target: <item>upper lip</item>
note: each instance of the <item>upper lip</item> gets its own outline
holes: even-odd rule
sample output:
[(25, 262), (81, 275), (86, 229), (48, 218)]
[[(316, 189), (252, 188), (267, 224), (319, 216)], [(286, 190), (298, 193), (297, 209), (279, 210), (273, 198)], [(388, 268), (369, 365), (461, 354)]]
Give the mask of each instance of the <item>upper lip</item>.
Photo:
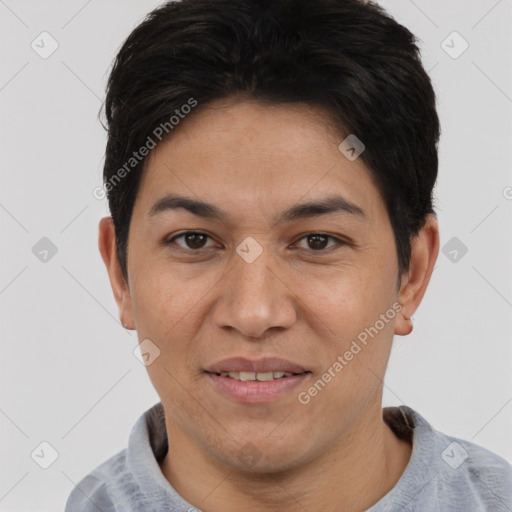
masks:
[(261, 373), (281, 371), (288, 373), (303, 373), (307, 371), (299, 364), (283, 359), (275, 357), (267, 357), (257, 360), (253, 360), (242, 357), (234, 357), (221, 360), (213, 364), (206, 369), (207, 372), (215, 373), (228, 372), (250, 372)]

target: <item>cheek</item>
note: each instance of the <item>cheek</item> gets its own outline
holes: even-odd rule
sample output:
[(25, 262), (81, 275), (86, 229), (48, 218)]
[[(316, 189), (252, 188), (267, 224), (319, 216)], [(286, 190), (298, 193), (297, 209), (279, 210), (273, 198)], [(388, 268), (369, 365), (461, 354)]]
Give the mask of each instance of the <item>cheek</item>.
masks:
[[(309, 311), (308, 322), (319, 340), (316, 347), (323, 353), (324, 371), (329, 369), (337, 375), (336, 382), (331, 389), (343, 386), (350, 390), (351, 394), (356, 393), (352, 384), (356, 382), (365, 383), (371, 386), (377, 381), (376, 377), (384, 374), (393, 338), (396, 313), (392, 306), (396, 300), (393, 285), (394, 272), (381, 273), (377, 267), (354, 268), (337, 271), (329, 281), (328, 286), (318, 286), (320, 281), (313, 279), (304, 287), (303, 296), (307, 298), (305, 311)], [(342, 358), (343, 370), (338, 364), (336, 372), (332, 366), (338, 361), (338, 357)], [(360, 383), (357, 388), (362, 391)]]
[(150, 263), (148, 259), (131, 288), (133, 314), (139, 340), (150, 339), (160, 349), (160, 354), (154, 365), (147, 366), (148, 372), (157, 390), (161, 387), (155, 381), (165, 381), (165, 386), (170, 385), (168, 372), (180, 377), (180, 381), (188, 380), (191, 372), (197, 371), (197, 336), (211, 307), (211, 295), (219, 278), (204, 272), (194, 278), (188, 277), (177, 269), (171, 269), (166, 265), (160, 265), (154, 262)]
[(175, 292), (176, 286), (152, 272), (144, 272), (144, 277), (134, 282), (131, 288), (131, 293), (133, 312), (135, 323), (140, 337), (158, 338), (162, 342), (162, 333), (165, 332), (165, 328), (170, 329), (173, 323), (173, 319), (167, 317), (168, 313), (174, 311), (176, 304), (176, 296)]
[(166, 271), (154, 265), (148, 265), (144, 272), (140, 272), (141, 277), (134, 282), (131, 290), (133, 313), (139, 341), (149, 339), (159, 348), (159, 355), (146, 369), (153, 386), (164, 403), (167, 411), (178, 411), (190, 409), (190, 397), (186, 390), (190, 388), (190, 375), (193, 356), (194, 337), (202, 322), (203, 308), (200, 298), (206, 293), (198, 283), (176, 279), (177, 273)]
[(193, 320), (201, 309), (202, 302), (213, 284), (205, 272), (200, 279), (194, 278), (189, 278), (178, 268), (173, 268), (164, 262), (152, 261), (148, 258), (138, 268), (138, 275), (131, 287), (131, 294), (134, 318), (140, 335), (148, 336), (152, 335), (161, 338), (163, 342), (172, 336), (173, 331), (182, 329)]
[(315, 321), (319, 327), (323, 326), (324, 334), (340, 340), (346, 340), (358, 334), (363, 329), (373, 324), (392, 304), (394, 299), (392, 277), (377, 269), (367, 266), (345, 265), (328, 272), (303, 274), (300, 279), (296, 281), (293, 287), (299, 297), (304, 304), (307, 315), (309, 310), (309, 318)]

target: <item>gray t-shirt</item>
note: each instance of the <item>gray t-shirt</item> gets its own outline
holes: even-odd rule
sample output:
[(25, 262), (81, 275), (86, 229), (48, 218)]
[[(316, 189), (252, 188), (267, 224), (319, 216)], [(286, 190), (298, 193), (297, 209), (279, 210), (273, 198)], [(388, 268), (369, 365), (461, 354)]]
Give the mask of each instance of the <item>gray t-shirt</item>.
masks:
[[(512, 466), (499, 456), (470, 442), (445, 435), (433, 429), (423, 417), (407, 406), (387, 407), (383, 411), (384, 419), (399, 438), (412, 441), (413, 447), (411, 458), (404, 472), (394, 488), (366, 512), (445, 512), (449, 511), (472, 512), (512, 512)], [(66, 504), (66, 512), (165, 512), (198, 512), (196, 508), (182, 498), (164, 477), (159, 466), (168, 451), (168, 445), (162, 404), (158, 403), (141, 416), (133, 428), (129, 440), (128, 448), (120, 452), (102, 464), (81, 481), (73, 490)]]

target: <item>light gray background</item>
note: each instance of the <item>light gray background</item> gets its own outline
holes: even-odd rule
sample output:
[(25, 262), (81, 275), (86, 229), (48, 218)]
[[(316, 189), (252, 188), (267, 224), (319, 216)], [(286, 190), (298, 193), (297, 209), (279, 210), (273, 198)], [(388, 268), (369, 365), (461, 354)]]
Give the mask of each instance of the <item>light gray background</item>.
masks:
[[(126, 446), (129, 431), (140, 414), (158, 400), (144, 369), (132, 352), (137, 343), (136, 335), (121, 328), (106, 273), (97, 248), (97, 222), (107, 211), (105, 202), (94, 198), (91, 191), (101, 183), (105, 134), (97, 118), (111, 61), (122, 42), (145, 14), (161, 2), (145, 0), (88, 0), (48, 1), (0, 0), (1, 61), (0, 98), (2, 108), (0, 213), (2, 255), (0, 285), (2, 323), (1, 394), (0, 414), (1, 440), (0, 511), (61, 511), (73, 485), (100, 463)], [(454, 262), (441, 252), (428, 292), (416, 316), (412, 335), (396, 338), (386, 382), (384, 405), (407, 404), (422, 413), (438, 430), (476, 442), (512, 461), (512, 348), (512, 178), (511, 169), (512, 69), (511, 42), (512, 0), (478, 0), (389, 0), (380, 3), (421, 39), (425, 66), (432, 77), (437, 94), (443, 134), (440, 146), (440, 173), (436, 194), (442, 246), (455, 236), (468, 247), (468, 253)], [(44, 440), (60, 453), (54, 464), (43, 471), (29, 455)], [(42, 31), (48, 31), (60, 46), (48, 59), (42, 59), (30, 46)], [(455, 30), (470, 44), (468, 50), (454, 60), (440, 45)], [(43, 264), (31, 250), (42, 237), (48, 237), (58, 248), (57, 254)], [(461, 41), (446, 42), (457, 50)]]

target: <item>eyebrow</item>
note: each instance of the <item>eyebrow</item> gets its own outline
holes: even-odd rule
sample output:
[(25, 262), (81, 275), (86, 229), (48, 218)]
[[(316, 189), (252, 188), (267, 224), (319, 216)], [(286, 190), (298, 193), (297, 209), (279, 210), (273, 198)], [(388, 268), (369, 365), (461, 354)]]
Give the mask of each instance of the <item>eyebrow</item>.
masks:
[[(366, 218), (365, 210), (341, 196), (336, 195), (317, 200), (296, 204), (285, 211), (277, 218), (276, 223), (285, 223), (311, 217), (334, 213), (342, 213), (354, 215), (362, 218)], [(160, 199), (154, 204), (149, 212), (149, 216), (153, 217), (160, 213), (179, 209), (183, 209), (199, 217), (216, 220), (226, 223), (229, 221), (229, 215), (217, 206), (211, 203), (206, 202), (188, 197), (173, 194), (169, 194)]]

